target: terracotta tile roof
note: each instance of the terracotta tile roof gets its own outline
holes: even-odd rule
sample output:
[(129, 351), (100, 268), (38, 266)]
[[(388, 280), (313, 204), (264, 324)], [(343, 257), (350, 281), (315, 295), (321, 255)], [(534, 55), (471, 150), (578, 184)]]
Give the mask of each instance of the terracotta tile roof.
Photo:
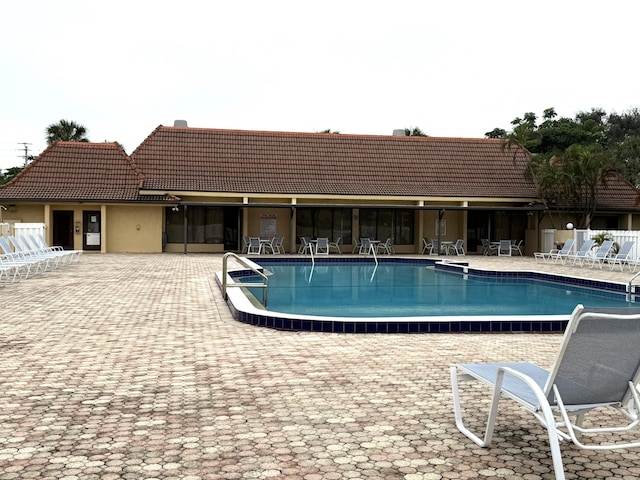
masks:
[(520, 153), (514, 162), (512, 153), (501, 150), (500, 139), (473, 139), (272, 132), (225, 130), (159, 126), (133, 153), (131, 158), (145, 174), (144, 188), (149, 190), (285, 194), (376, 195), (439, 197), (511, 197), (528, 199), (537, 197), (535, 186), (523, 176), (526, 157)]
[(139, 190), (143, 177), (121, 146), (115, 143), (57, 142), (49, 147), (18, 176), (7, 185), (0, 187), (0, 199), (29, 200), (33, 199), (42, 200), (54, 199), (65, 200), (85, 200), (130, 201), (140, 199)]
[(640, 210), (640, 191), (632, 185), (619, 177), (617, 174), (611, 174), (605, 180), (605, 184), (598, 187), (597, 206), (598, 210)]

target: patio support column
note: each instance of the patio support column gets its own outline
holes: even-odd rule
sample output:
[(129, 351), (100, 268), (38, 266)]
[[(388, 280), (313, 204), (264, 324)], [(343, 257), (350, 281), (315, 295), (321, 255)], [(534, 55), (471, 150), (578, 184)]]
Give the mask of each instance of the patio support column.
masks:
[(297, 208), (296, 210), (297, 199), (292, 197), (291, 201), (290, 224), (289, 250), (288, 252), (292, 254), (297, 252), (296, 248), (297, 228)]

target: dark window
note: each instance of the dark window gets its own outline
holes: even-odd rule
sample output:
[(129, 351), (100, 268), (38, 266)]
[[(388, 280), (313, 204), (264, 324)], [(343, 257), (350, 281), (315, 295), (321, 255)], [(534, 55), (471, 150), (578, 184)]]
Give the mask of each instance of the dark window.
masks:
[[(224, 209), (221, 207), (208, 207), (192, 206), (187, 208), (187, 243), (212, 244), (219, 244), (224, 243)], [(184, 243), (184, 207), (180, 207), (177, 211), (170, 207), (166, 208), (166, 224), (165, 229), (168, 243)]]
[(390, 236), (393, 240), (393, 243), (397, 245), (410, 245), (414, 243), (414, 210), (392, 209), (360, 209), (360, 237), (376, 239), (383, 241)]
[(296, 215), (296, 231), (298, 236), (305, 236), (314, 238), (321, 237), (325, 237), (332, 241), (337, 241), (341, 236), (344, 243), (351, 243), (352, 229), (352, 216), (351, 209), (339, 208), (298, 208)]

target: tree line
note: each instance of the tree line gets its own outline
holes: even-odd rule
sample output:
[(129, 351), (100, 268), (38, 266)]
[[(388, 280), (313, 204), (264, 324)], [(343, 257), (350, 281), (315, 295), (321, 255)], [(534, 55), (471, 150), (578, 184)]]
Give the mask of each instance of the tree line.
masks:
[(535, 182), (540, 197), (547, 208), (554, 226), (561, 226), (571, 215), (577, 215), (577, 227), (588, 227), (596, 209), (597, 191), (614, 177), (621, 178), (636, 187), (640, 187), (640, 111), (637, 107), (621, 113), (607, 114), (603, 109), (595, 108), (577, 113), (574, 118), (558, 117), (554, 108), (544, 110), (540, 123), (535, 113), (529, 112), (511, 122), (512, 127), (510, 132), (497, 127), (484, 135), (489, 138), (501, 138), (503, 148), (517, 154), (522, 147), (532, 154), (528, 162), (525, 174)]

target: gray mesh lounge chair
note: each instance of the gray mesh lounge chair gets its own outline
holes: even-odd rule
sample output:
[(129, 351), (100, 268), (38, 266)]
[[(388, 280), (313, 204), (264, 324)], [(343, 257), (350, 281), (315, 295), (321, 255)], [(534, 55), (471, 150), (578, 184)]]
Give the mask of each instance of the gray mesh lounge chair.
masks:
[(573, 238), (569, 238), (564, 244), (561, 249), (553, 249), (549, 252), (534, 252), (534, 256), (536, 261), (541, 260), (547, 262), (554, 259), (557, 263), (558, 260), (563, 261), (569, 255), (570, 255), (573, 249), (575, 241)]
[[(586, 309), (578, 304), (569, 321), (557, 358), (551, 369), (547, 370), (529, 362), (511, 363), (454, 365), (450, 367), (456, 425), (460, 431), (481, 447), (488, 447), (491, 442), (501, 395), (517, 402), (530, 412), (547, 429), (556, 479), (565, 479), (559, 441), (569, 440), (582, 449), (600, 450), (639, 447), (640, 441), (603, 444), (583, 441), (580, 436), (592, 434), (606, 438), (617, 432), (626, 432), (639, 425), (638, 409), (640, 405), (638, 385), (640, 374), (640, 308), (602, 309)], [(464, 426), (459, 381), (477, 380), (491, 387), (494, 391), (483, 439)], [(611, 407), (623, 415), (611, 416), (612, 420), (623, 421), (624, 425), (583, 427), (584, 416), (594, 408)], [(473, 407), (465, 403), (464, 410), (469, 412)]]
[(629, 263), (631, 259), (631, 254), (635, 241), (625, 241), (622, 245), (617, 253), (612, 257), (607, 260), (612, 271), (615, 265), (619, 265), (622, 272), (625, 265)]
[(601, 268), (610, 255), (614, 244), (613, 240), (609, 240), (601, 242), (602, 243), (594, 255), (586, 257), (583, 262), (589, 264), (591, 268), (597, 263)]
[(563, 257), (558, 257), (564, 265), (571, 260), (571, 265), (574, 265), (579, 262), (581, 266), (587, 257), (591, 256), (591, 251), (595, 243), (596, 242), (591, 239), (585, 241), (582, 245), (580, 249), (574, 254), (570, 254)]

